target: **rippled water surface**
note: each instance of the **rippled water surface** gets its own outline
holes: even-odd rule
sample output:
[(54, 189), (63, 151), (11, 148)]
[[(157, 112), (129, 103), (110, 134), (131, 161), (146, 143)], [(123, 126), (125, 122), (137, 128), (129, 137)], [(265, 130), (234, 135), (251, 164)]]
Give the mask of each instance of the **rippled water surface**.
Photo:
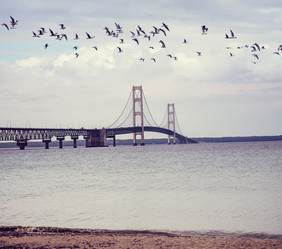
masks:
[(16, 149), (0, 149), (0, 225), (49, 226), (84, 228), (119, 229), (152, 229), (188, 231), (218, 230), (232, 232), (262, 232), (282, 234), (282, 142), (254, 142), (252, 143), (221, 143), (177, 145), (169, 145), (124, 146), (101, 148), (76, 148), (66, 147), (62, 149), (52, 148), (48, 150), (41, 148), (28, 148), (23, 151)]

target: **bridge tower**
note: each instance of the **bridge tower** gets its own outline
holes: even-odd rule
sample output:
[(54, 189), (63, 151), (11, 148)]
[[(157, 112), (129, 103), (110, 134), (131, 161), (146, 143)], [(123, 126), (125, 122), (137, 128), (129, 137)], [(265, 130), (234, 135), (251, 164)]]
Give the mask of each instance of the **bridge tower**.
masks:
[(143, 95), (142, 86), (133, 86), (132, 94), (133, 96), (133, 127), (136, 127), (141, 126), (141, 131), (139, 132), (134, 132), (133, 135), (133, 146), (136, 146), (137, 144), (136, 136), (139, 135), (141, 135), (141, 146), (145, 145), (144, 140), (144, 125), (143, 116), (144, 118), (143, 109)]
[(173, 144), (177, 143), (176, 142), (175, 131), (175, 110), (174, 103), (170, 104), (168, 104), (168, 129), (173, 131), (173, 134), (172, 135), (168, 135), (168, 144), (170, 144), (170, 140), (172, 136), (173, 140)]

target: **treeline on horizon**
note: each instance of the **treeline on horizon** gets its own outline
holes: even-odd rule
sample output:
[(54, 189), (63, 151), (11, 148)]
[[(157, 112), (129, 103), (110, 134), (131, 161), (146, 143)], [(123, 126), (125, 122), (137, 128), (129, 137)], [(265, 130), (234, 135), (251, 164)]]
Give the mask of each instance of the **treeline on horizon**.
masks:
[[(282, 135), (277, 135), (279, 136), (260, 136), (238, 137), (211, 137), (193, 138), (189, 139), (189, 143), (208, 143), (231, 142), (248, 142), (271, 141), (282, 141)], [(165, 138), (161, 138), (157, 139), (145, 139), (145, 144), (167, 144), (168, 140)], [(16, 142), (8, 141), (10, 142), (0, 142), (0, 148), (13, 148), (17, 147)], [(45, 144), (41, 141), (28, 141), (28, 143), (27, 147), (45, 147)], [(117, 138), (116, 143), (117, 146), (122, 145), (132, 145), (132, 139), (118, 139)], [(77, 140), (77, 146), (85, 147), (85, 140), (80, 139), (82, 140)], [(63, 146), (73, 146), (73, 141), (69, 141), (67, 140), (63, 142)], [(50, 147), (59, 147), (59, 145), (58, 141), (53, 141), (50, 143)], [(107, 141), (108, 146), (112, 146), (113, 144), (112, 138)], [(137, 143), (140, 144), (140, 140), (137, 140)]]

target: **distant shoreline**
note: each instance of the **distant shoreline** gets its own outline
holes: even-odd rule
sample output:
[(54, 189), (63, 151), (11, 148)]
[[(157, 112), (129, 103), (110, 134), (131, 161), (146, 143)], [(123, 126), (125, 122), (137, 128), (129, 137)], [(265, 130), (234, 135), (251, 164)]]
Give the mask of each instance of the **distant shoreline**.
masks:
[[(195, 143), (211, 143), (234, 142), (252, 142), (275, 141), (282, 141), (282, 135), (278, 135), (276, 136), (251, 136), (223, 137), (209, 137), (189, 138), (191, 144), (194, 140)], [(167, 144), (167, 139), (165, 138), (161, 138), (157, 139), (145, 139), (145, 144)], [(0, 148), (16, 148), (16, 142), (12, 141), (2, 142), (1, 140), (0, 144)], [(132, 145), (132, 139), (117, 139), (116, 142), (117, 146), (122, 145)], [(28, 141), (28, 147), (43, 147), (45, 146), (43, 142), (41, 141)], [(85, 146), (85, 140), (80, 139), (82, 140), (77, 140), (77, 146)], [(65, 142), (64, 140), (64, 146), (73, 146), (73, 142), (71, 141), (66, 140)], [(50, 143), (50, 147), (58, 147), (58, 141), (53, 141)], [(112, 139), (108, 139), (107, 144), (112, 147)], [(140, 140), (137, 140), (137, 143), (140, 144)]]

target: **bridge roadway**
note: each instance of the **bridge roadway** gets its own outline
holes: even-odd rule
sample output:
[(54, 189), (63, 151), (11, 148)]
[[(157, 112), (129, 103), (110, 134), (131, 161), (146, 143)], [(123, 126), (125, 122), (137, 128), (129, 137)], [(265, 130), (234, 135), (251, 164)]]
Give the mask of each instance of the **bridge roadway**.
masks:
[[(63, 148), (63, 141), (66, 136), (70, 136), (73, 141), (73, 147), (76, 148), (77, 147), (76, 142), (80, 135), (86, 140), (86, 147), (102, 147), (107, 146), (106, 139), (109, 138), (113, 138), (115, 147), (115, 139), (116, 135), (129, 134), (129, 133), (140, 132), (142, 131), (142, 127), (133, 127), (113, 128), (91, 129), (73, 129), (71, 128), (67, 129), (55, 128), (57, 129), (45, 128), (9, 128), (0, 128), (0, 141), (16, 141), (20, 149), (24, 149), (27, 145), (27, 141), (32, 140), (42, 140), (45, 144), (45, 148), (48, 149), (52, 138), (56, 137), (59, 142), (59, 148)], [(163, 128), (158, 127), (144, 126), (144, 132), (153, 132), (162, 133), (168, 135), (173, 136), (173, 131)], [(179, 143), (191, 143), (196, 142), (180, 134), (175, 133), (175, 137), (177, 138)]]

